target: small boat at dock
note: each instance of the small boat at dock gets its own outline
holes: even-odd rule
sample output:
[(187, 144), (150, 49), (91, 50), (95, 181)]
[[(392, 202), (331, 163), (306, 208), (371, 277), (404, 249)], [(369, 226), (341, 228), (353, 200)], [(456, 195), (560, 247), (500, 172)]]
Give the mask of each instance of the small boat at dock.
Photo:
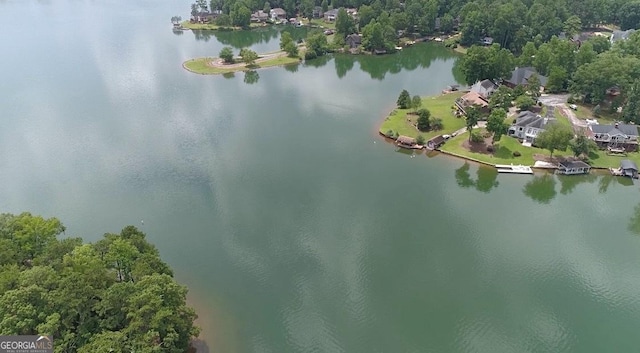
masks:
[(496, 164), (495, 166), (498, 172), (501, 173), (523, 174), (533, 174), (533, 170), (530, 166), (516, 165), (510, 164), (512, 165), (500, 165)]

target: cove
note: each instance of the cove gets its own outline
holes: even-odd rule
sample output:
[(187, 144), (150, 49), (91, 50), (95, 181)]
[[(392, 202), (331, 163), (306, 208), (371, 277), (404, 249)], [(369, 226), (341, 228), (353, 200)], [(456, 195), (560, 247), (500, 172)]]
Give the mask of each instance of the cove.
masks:
[[(178, 36), (171, 31), (169, 17), (186, 12), (186, 3), (150, 2), (0, 2), (0, 19), (6, 24), (3, 36), (12, 50), (3, 56), (0, 102), (3, 126), (0, 132), (0, 210), (17, 213), (24, 210), (61, 219), (69, 234), (96, 241), (107, 230), (117, 231), (129, 223), (140, 227), (175, 271), (177, 281), (187, 285), (203, 326), (201, 352), (491, 352), (554, 351), (577, 352), (634, 351), (640, 342), (634, 329), (640, 320), (639, 288), (640, 262), (640, 206), (638, 185), (608, 176), (569, 177), (497, 175), (495, 171), (456, 159), (401, 152), (377, 136), (377, 128), (402, 89), (424, 96), (437, 94), (447, 85), (460, 81), (455, 55), (438, 45), (417, 45), (398, 54), (379, 57), (333, 56), (287, 68), (264, 69), (254, 78), (240, 73), (225, 77), (198, 76), (182, 70), (181, 63), (192, 57), (215, 56), (224, 45), (249, 46), (258, 53), (278, 50), (279, 34), (215, 33), (206, 40), (187, 31)], [(39, 19), (24, 28), (24, 13)]]

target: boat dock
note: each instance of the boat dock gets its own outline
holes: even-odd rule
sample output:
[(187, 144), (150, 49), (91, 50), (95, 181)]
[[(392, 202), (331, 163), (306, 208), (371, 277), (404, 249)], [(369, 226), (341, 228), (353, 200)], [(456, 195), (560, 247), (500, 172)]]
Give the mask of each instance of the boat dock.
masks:
[(533, 174), (533, 170), (530, 166), (516, 165), (502, 165), (496, 164), (495, 167), (499, 173), (525, 174)]

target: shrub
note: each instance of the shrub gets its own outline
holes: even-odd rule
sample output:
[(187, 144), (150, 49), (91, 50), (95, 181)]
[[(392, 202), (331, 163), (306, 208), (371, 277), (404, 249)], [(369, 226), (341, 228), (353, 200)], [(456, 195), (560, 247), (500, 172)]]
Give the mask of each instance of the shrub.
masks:
[(567, 103), (572, 104), (576, 103), (576, 100), (574, 96), (572, 95), (570, 95), (567, 100)]
[(393, 137), (394, 133), (394, 131), (392, 130), (388, 130), (385, 134), (386, 137)]
[(479, 131), (472, 131), (471, 134), (471, 141), (476, 143), (483, 142), (484, 140), (484, 138), (481, 132)]
[(487, 151), (491, 153), (495, 152), (494, 151), (494, 147), (493, 145), (489, 145), (488, 147), (487, 145)]
[(432, 130), (442, 130), (444, 127), (442, 120), (443, 119), (433, 117), (430, 121), (430, 125)]
[(309, 60), (317, 58), (317, 54), (313, 51), (306, 51), (305, 54), (305, 60)]
[(522, 154), (518, 151), (515, 151), (511, 154), (515, 157), (520, 157), (521, 155)]
[(399, 136), (398, 132), (396, 131), (394, 131), (392, 137), (393, 139), (397, 139)]
[(422, 145), (426, 144), (425, 143), (425, 139), (422, 135), (418, 135), (416, 139), (417, 144)]

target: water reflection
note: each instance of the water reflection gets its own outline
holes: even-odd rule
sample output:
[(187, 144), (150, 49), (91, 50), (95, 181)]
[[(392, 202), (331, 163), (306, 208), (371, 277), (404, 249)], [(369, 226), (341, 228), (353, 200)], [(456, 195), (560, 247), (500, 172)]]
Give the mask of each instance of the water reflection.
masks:
[(293, 73), (298, 72), (300, 65), (301, 64), (297, 63), (295, 64), (285, 65), (284, 68), (287, 71)]
[(269, 26), (250, 30), (238, 31), (226, 30), (194, 30), (192, 31), (196, 40), (208, 42), (212, 37), (221, 43), (238, 49), (243, 48), (250, 47), (256, 44), (263, 43), (267, 43), (280, 37), (281, 32), (289, 32), (292, 36), (294, 40), (300, 40), (305, 38), (308, 30), (307, 28), (281, 27)]
[(464, 165), (457, 169), (454, 174), (457, 184), (461, 187), (466, 188), (475, 187), (476, 190), (482, 192), (487, 193), (500, 184), (497, 180), (498, 173), (495, 168), (484, 166), (479, 166), (476, 172), (476, 180), (473, 180), (469, 172), (470, 166), (469, 162), (465, 162)]
[(350, 71), (354, 66), (354, 60), (344, 55), (336, 55), (334, 61), (335, 67), (338, 79), (339, 78), (343, 78), (349, 70)]
[(317, 68), (325, 66), (331, 59), (331, 56), (327, 55), (324, 55), (311, 60), (306, 60), (305, 63), (306, 66)]
[(179, 36), (183, 35), (184, 33), (184, 31), (179, 29), (173, 29), (173, 34)]
[(253, 70), (248, 70), (250, 71), (246, 71), (244, 75), (244, 83), (249, 84), (253, 84), (257, 83), (260, 77), (257, 71)]
[(523, 191), (524, 194), (536, 202), (544, 204), (548, 204), (557, 194), (555, 189), (556, 181), (553, 175), (549, 174), (545, 174), (541, 176), (536, 176), (524, 186)]
[(222, 76), (226, 79), (231, 79), (235, 77), (235, 73), (234, 72), (231, 72), (227, 73), (223, 73)]
[(558, 176), (558, 180), (560, 183), (560, 194), (567, 195), (574, 191), (576, 186), (582, 183), (591, 183), (595, 182), (599, 177), (591, 173), (586, 175), (574, 176)]

